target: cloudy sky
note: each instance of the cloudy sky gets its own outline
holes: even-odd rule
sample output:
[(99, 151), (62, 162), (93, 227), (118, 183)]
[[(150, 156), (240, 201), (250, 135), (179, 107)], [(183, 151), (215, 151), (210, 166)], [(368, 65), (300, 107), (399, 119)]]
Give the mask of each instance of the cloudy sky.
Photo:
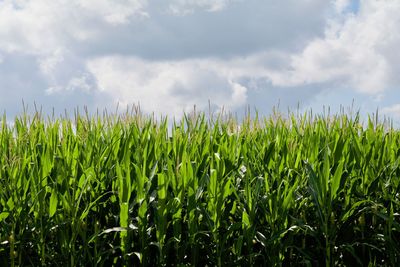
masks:
[(179, 117), (183, 111), (191, 111), (196, 104), (197, 109), (208, 110), (209, 100), (214, 111), (223, 108), (240, 113), (248, 106), (268, 115), (278, 103), (281, 110), (294, 109), (321, 111), (323, 106), (330, 106), (333, 111), (353, 105), (364, 113), (373, 112), (378, 108), (384, 114), (400, 120), (400, 4), (399, 0), (165, 0), (0, 0), (0, 109), (12, 117), (22, 111), (22, 100), (31, 107), (34, 102), (46, 111), (55, 108), (57, 113), (86, 105), (91, 110), (120, 107), (139, 102), (143, 111)]

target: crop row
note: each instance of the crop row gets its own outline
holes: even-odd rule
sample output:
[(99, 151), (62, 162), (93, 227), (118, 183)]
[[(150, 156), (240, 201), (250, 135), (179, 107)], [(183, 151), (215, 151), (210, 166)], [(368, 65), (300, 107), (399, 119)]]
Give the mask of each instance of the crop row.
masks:
[(181, 122), (169, 123), (165, 120), (157, 121), (140, 115), (92, 116), (76, 115), (74, 119), (62, 118), (46, 120), (37, 114), (32, 117), (26, 115), (16, 118), (11, 127), (3, 117), (0, 133), (0, 266), (105, 266), (116, 265), (169, 266), (173, 265), (202, 266), (229, 266), (233, 265), (270, 266), (294, 265), (301, 266), (400, 266), (400, 131), (369, 120), (365, 127), (360, 124), (359, 117), (342, 115), (327, 117), (311, 115), (246, 119), (239, 123), (232, 119), (207, 119), (204, 115), (186, 116)]

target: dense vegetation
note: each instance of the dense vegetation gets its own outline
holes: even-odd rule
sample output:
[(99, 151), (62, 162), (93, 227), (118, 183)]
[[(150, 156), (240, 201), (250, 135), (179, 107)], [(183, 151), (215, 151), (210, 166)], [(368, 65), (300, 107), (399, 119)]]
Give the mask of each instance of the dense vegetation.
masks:
[(102, 116), (75, 115), (73, 119), (63, 118), (44, 119), (38, 113), (32, 117), (21, 116), (11, 125), (2, 118), (0, 134), (0, 266), (108, 266), (113, 265), (142, 266), (231, 266), (248, 264), (252, 266), (400, 266), (400, 132), (387, 125), (370, 120), (362, 127), (358, 116), (298, 116), (292, 115), (285, 119), (278, 115), (260, 119), (246, 119), (239, 124), (229, 118), (211, 120), (202, 115), (185, 117), (181, 122), (170, 124), (165, 120), (157, 121), (140, 115)]

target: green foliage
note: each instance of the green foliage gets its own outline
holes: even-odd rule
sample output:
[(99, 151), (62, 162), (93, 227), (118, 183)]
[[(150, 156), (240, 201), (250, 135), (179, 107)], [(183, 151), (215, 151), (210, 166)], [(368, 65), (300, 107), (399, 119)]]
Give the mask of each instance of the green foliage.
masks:
[(276, 114), (268, 118), (246, 118), (241, 124), (231, 118), (206, 119), (203, 114), (186, 116), (180, 122), (168, 123), (166, 119), (159, 121), (137, 114), (91, 116), (76, 113), (74, 118), (43, 119), (40, 114), (17, 117), (11, 127), (3, 116), (0, 126), (0, 266), (109, 266), (114, 265), (137, 266), (234, 266), (238, 265), (263, 266), (400, 266), (400, 131), (369, 120), (365, 128), (360, 124), (358, 114), (354, 117), (344, 115), (329, 117), (306, 115), (299, 116), (291, 115), (286, 119)]

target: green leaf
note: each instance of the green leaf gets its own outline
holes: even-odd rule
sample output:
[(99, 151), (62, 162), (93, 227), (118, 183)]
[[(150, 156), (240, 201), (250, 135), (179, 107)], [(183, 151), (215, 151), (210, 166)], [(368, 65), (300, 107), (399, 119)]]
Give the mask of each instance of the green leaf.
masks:
[(8, 212), (3, 212), (1, 213), (0, 214), (0, 222), (7, 218), (8, 217), (10, 213)]
[(50, 218), (51, 217), (54, 215), (57, 209), (58, 202), (57, 191), (53, 190), (52, 191), (50, 199), (49, 214)]
[(332, 199), (336, 199), (336, 195), (341, 184), (341, 180), (343, 172), (344, 161), (342, 159), (336, 169), (335, 173), (332, 179), (331, 189), (332, 191)]
[(243, 211), (242, 216), (242, 220), (243, 228), (246, 229), (250, 228), (250, 221), (248, 213), (245, 211)]
[(13, 210), (15, 206), (14, 203), (13, 199), (11, 198), (9, 198), (7, 202), (7, 207), (8, 205), (9, 210)]

